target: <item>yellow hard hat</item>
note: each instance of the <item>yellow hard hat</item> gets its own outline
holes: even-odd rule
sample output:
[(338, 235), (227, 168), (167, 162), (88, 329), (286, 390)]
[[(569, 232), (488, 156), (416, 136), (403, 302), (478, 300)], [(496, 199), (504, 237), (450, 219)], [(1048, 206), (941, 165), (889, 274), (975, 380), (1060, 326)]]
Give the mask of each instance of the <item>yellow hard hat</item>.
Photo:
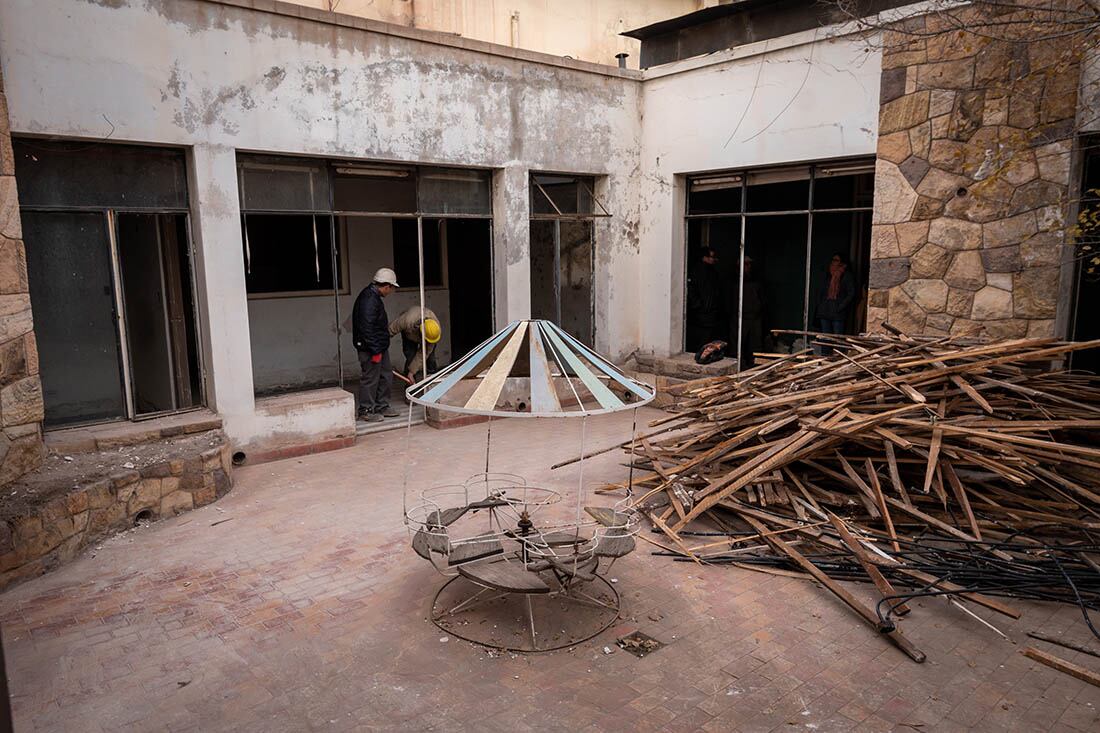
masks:
[(438, 321), (432, 318), (427, 318), (422, 323), (422, 328), (425, 338), (428, 343), (435, 344), (440, 340), (442, 333), (441, 327)]

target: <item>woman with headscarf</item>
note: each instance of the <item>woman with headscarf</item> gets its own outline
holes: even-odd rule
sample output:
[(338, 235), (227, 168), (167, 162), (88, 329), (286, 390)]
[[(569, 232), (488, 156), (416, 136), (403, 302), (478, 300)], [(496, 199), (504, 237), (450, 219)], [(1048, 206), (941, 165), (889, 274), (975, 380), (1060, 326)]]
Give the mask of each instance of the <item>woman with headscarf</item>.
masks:
[(821, 333), (845, 334), (848, 316), (856, 295), (855, 280), (842, 254), (838, 253), (833, 255), (825, 274), (825, 285), (817, 305), (816, 314)]

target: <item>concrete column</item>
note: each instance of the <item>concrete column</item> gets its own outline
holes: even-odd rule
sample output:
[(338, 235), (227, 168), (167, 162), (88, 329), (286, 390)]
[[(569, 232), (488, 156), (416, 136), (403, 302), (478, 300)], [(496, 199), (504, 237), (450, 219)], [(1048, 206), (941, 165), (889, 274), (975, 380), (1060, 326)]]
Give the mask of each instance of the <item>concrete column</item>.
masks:
[(190, 195), (195, 256), (196, 292), (200, 317), (208, 404), (226, 418), (251, 414), (255, 407), (247, 301), (236, 169), (235, 149), (226, 146), (200, 144), (193, 147), (191, 157)]
[(529, 170), (521, 165), (509, 165), (495, 173), (493, 184), (493, 228), (495, 308), (496, 325), (498, 329), (515, 320), (529, 318), (531, 314), (530, 279)]
[[(641, 198), (639, 235), (641, 256), (639, 265), (640, 299), (639, 310), (641, 322), (640, 350), (663, 356), (681, 352), (683, 333), (684, 261), (683, 210), (684, 198), (682, 177), (677, 177), (653, 167), (643, 178), (651, 183), (643, 190)], [(653, 185), (658, 181), (668, 181), (668, 185)]]

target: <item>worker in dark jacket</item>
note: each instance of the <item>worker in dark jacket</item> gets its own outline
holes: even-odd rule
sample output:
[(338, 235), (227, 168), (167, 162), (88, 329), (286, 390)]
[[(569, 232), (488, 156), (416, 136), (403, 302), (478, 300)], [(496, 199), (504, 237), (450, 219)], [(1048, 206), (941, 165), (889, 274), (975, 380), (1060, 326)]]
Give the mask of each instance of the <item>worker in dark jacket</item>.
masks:
[(356, 418), (372, 422), (380, 421), (385, 417), (395, 417), (400, 414), (389, 406), (389, 398), (392, 379), (392, 368), (388, 351), (390, 342), (389, 323), (383, 300), (399, 286), (393, 269), (381, 268), (375, 273), (372, 283), (361, 291), (353, 306), (353, 341), (358, 353), (361, 369), (358, 413)]
[[(829, 334), (843, 334), (846, 330), (848, 316), (856, 295), (856, 287), (854, 278), (843, 256), (839, 253), (833, 255), (825, 274), (825, 282), (816, 309), (816, 316), (821, 332)], [(823, 347), (821, 352), (828, 354), (832, 352), (831, 348)]]
[(722, 336), (723, 310), (722, 298), (723, 290), (720, 275), (717, 268), (718, 256), (715, 249), (708, 247), (702, 251), (700, 260), (689, 269), (687, 315), (687, 333), (686, 346), (688, 350), (696, 350), (708, 342)]

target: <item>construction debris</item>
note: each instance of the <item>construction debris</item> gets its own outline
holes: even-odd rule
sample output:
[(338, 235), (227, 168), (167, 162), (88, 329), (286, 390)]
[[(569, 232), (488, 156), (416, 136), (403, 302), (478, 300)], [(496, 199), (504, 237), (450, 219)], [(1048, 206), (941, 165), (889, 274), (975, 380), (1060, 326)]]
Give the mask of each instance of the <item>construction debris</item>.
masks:
[[(734, 375), (705, 378), (678, 385), (678, 413), (650, 424), (657, 429), (633, 442), (632, 502), (668, 540), (656, 554), (710, 564), (726, 563), (771, 572), (813, 577), (917, 662), (925, 658), (896, 628), (913, 597), (944, 596), (964, 610), (970, 602), (1017, 619), (1020, 612), (991, 596), (1063, 601), (1079, 605), (1089, 626), (1088, 610), (1100, 607), (1100, 429), (1100, 378), (1063, 370), (1059, 362), (1071, 351), (1100, 345), (1043, 339), (982, 343), (946, 338), (912, 338), (896, 333), (891, 336), (816, 336), (817, 347), (831, 353), (823, 357), (810, 351), (759, 358), (757, 368)], [(873, 581), (882, 600), (872, 607), (849, 593), (837, 580)], [(626, 483), (604, 486), (601, 491), (627, 491)]]

